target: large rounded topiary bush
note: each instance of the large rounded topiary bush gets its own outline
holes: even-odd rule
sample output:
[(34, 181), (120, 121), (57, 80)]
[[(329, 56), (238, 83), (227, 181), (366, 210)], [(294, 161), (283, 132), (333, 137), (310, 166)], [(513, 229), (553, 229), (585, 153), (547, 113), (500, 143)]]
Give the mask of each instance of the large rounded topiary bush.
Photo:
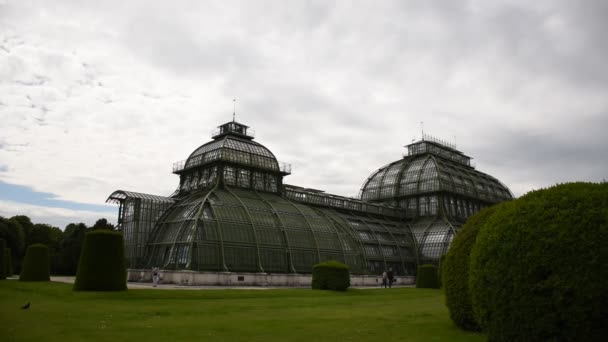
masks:
[(34, 244), (27, 247), (19, 279), (21, 281), (50, 281), (50, 259), (49, 250), (47, 246), (43, 244)]
[(604, 341), (608, 333), (608, 249), (605, 245), (608, 240), (608, 184), (571, 183), (533, 192), (519, 199), (502, 205), (488, 220), (479, 233), (471, 254), (469, 285), (473, 307), (477, 321), (487, 333), (490, 341)]
[(333, 260), (329, 261), (323, 262), (313, 266), (312, 281), (312, 289), (326, 289), (338, 291), (345, 291), (350, 285), (350, 275), (348, 266), (338, 261)]
[(126, 266), (122, 233), (106, 230), (96, 230), (86, 234), (78, 266), (76, 280), (74, 286), (74, 290), (79, 291), (118, 291), (127, 289), (126, 280)]
[(445, 290), (446, 302), (451, 318), (458, 327), (466, 330), (477, 331), (481, 329), (475, 320), (471, 303), (468, 283), (470, 256), (471, 249), (474, 245), (479, 229), (496, 210), (496, 206), (483, 209), (473, 216), (469, 218), (456, 235), (442, 263), (442, 283)]
[(0, 280), (2, 280), (6, 279), (7, 275), (5, 255), (6, 245), (6, 243), (4, 239), (0, 239)]
[(440, 288), (438, 274), (438, 270), (437, 266), (430, 264), (426, 264), (418, 267), (417, 271), (416, 280), (416, 288), (432, 288), (436, 289)]

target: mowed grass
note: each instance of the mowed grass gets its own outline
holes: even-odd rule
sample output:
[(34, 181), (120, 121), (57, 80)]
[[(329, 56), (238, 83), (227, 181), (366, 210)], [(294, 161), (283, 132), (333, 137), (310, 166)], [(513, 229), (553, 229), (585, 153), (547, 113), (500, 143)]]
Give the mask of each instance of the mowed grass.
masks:
[[(485, 341), (485, 335), (469, 333), (457, 329), (449, 319), (442, 292), (438, 290), (406, 288), (362, 290), (351, 289), (344, 293), (303, 289), (255, 290), (172, 290), (140, 289), (123, 292), (73, 292), (71, 284), (21, 282), (14, 280), (0, 281), (0, 341), (163, 341), (167, 342), (188, 341), (401, 341)], [(30, 309), (22, 311), (21, 306), (28, 302), (32, 303)]]

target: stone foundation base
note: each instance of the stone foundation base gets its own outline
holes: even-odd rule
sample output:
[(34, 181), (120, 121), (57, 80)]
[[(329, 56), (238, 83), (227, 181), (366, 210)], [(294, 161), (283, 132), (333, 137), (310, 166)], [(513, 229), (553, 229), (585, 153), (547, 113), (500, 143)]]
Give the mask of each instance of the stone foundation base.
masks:
[[(258, 273), (232, 272), (202, 272), (182, 270), (160, 270), (160, 283), (182, 285), (209, 286), (250, 286), (273, 287), (311, 287), (312, 278), (311, 274)], [(380, 287), (382, 280), (380, 276), (362, 275), (351, 275), (351, 286), (356, 287)], [(152, 282), (152, 270), (128, 269), (128, 282)], [(396, 276), (394, 285), (415, 285), (415, 276)]]

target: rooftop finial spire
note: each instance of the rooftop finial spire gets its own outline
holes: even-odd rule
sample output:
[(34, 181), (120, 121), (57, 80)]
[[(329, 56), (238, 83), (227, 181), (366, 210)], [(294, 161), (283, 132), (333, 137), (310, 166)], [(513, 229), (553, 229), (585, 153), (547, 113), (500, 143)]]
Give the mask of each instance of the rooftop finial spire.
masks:
[(237, 99), (233, 98), (233, 122), (235, 122), (236, 106), (236, 100)]
[(422, 120), (420, 123), (421, 126), (422, 140), (425, 140), (424, 135), (424, 130), (423, 126), (424, 122)]

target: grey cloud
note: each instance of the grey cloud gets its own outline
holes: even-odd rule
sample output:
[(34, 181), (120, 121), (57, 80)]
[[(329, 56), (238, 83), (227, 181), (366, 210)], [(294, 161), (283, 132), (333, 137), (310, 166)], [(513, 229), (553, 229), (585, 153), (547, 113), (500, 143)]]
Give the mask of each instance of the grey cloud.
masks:
[[(259, 142), (269, 147), (281, 160), (294, 163), (294, 172), (286, 182), (349, 195), (355, 194), (367, 176), (381, 166), (401, 157), (403, 146), (419, 135), (419, 122), (423, 120), (429, 132), (449, 141), (456, 134), (465, 152), (478, 160), (481, 170), (492, 174), (520, 193), (531, 187), (568, 179), (599, 179), (607, 171), (604, 133), (608, 109), (607, 40), (603, 39), (608, 25), (605, 2), (505, 1), (436, 2), (432, 1), (368, 1), (220, 2), (179, 1), (170, 3), (99, 1), (56, 1), (52, 3), (25, 1), (0, 6), (0, 64), (0, 104), (0, 117), (11, 123), (1, 128), (5, 149), (30, 142), (32, 147), (7, 157), (10, 176), (25, 184), (39, 184), (46, 191), (90, 202), (119, 187), (147, 192), (170, 193), (177, 181), (170, 173), (171, 162), (184, 158), (195, 148), (209, 139), (209, 130), (232, 117), (232, 98), (237, 97), (237, 119), (257, 130)], [(58, 176), (44, 181), (35, 166), (27, 167), (32, 158), (55, 164)], [(88, 191), (64, 188), (73, 182)]]

